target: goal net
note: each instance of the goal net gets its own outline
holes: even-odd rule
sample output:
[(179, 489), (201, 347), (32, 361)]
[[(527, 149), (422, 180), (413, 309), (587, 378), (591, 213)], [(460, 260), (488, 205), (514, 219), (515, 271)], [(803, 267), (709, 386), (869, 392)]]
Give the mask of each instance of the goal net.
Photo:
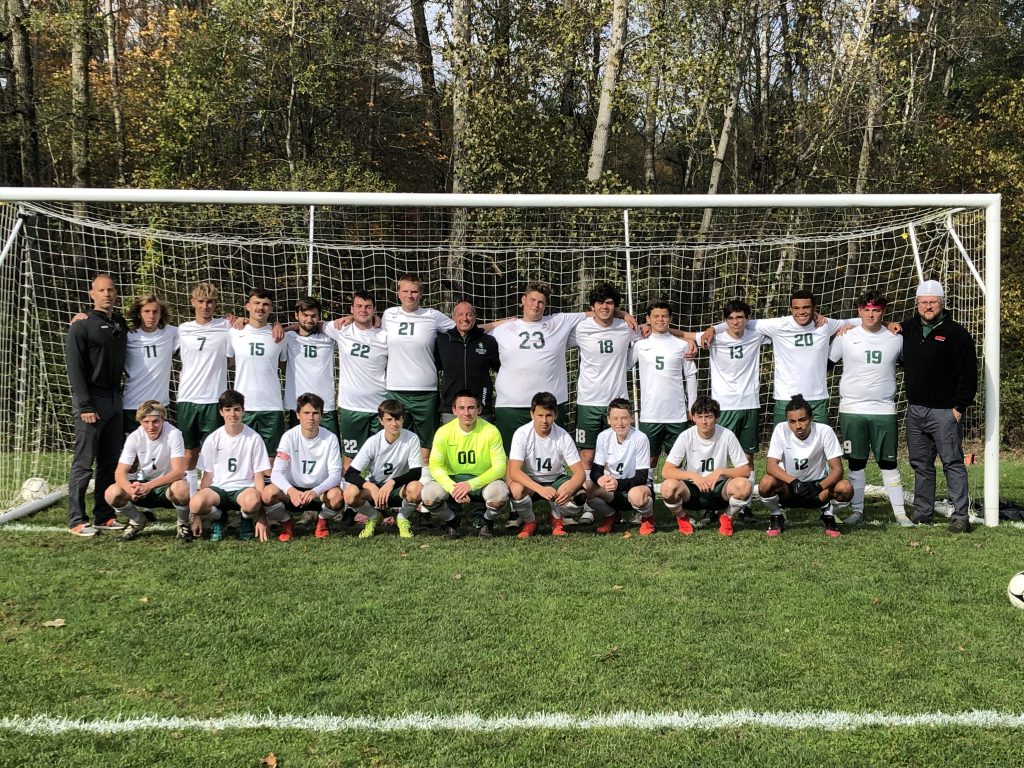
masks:
[[(191, 318), (190, 291), (196, 281), (213, 281), (221, 291), (221, 311), (240, 314), (250, 287), (269, 287), (276, 295), (277, 318), (286, 322), (298, 297), (317, 295), (332, 314), (346, 314), (352, 290), (371, 290), (380, 310), (394, 302), (395, 277), (409, 271), (424, 279), (424, 304), (448, 312), (464, 297), (473, 302), (482, 321), (519, 314), (523, 285), (537, 279), (553, 286), (549, 312), (586, 309), (588, 290), (604, 280), (619, 286), (629, 310), (640, 318), (648, 301), (665, 297), (675, 306), (675, 326), (698, 331), (721, 319), (724, 302), (742, 297), (760, 318), (788, 315), (789, 292), (799, 287), (815, 291), (822, 314), (839, 318), (856, 317), (856, 297), (868, 288), (880, 288), (890, 299), (889, 319), (898, 320), (913, 313), (914, 289), (922, 277), (942, 280), (953, 316), (975, 336), (983, 371), (999, 363), (985, 322), (986, 280), (998, 287), (998, 260), (986, 255), (996, 246), (985, 212), (996, 196), (921, 198), (894, 196), (884, 204), (875, 198), (629, 197), (460, 197), (455, 208), (451, 196), (265, 193), (148, 192), (120, 190), (6, 190), (0, 192), (0, 236), (4, 247), (0, 283), (0, 510), (22, 503), (24, 481), (41, 476), (53, 488), (66, 485), (73, 439), (69, 386), (64, 361), (64, 338), (71, 315), (87, 307), (89, 282), (96, 273), (109, 272), (119, 287), (124, 314), (135, 295), (154, 292), (170, 304), (174, 324)], [(965, 450), (981, 461), (986, 433), (986, 409), (996, 408), (991, 381), (967, 416)], [(762, 362), (762, 451), (770, 428), (772, 357), (769, 351)], [(982, 472), (970, 467), (973, 498), (983, 499)], [(700, 391), (707, 391), (707, 363), (698, 357)], [(831, 404), (834, 418), (839, 397), (833, 380)], [(576, 364), (570, 353), (570, 378)]]

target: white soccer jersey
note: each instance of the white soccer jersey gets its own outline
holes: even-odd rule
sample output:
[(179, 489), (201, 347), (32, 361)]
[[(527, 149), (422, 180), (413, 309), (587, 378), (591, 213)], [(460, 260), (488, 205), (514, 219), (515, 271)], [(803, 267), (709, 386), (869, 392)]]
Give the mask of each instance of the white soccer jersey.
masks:
[(171, 470), (171, 459), (185, 457), (182, 432), (165, 420), (160, 434), (156, 440), (151, 440), (141, 426), (126, 437), (118, 462), (131, 467), (138, 460), (137, 477), (142, 483), (163, 476)]
[(667, 457), (666, 461), (682, 469), (705, 476), (715, 471), (728, 468), (730, 464), (735, 468), (748, 464), (745, 454), (734, 433), (728, 429), (716, 424), (713, 436), (707, 440), (701, 437), (696, 426), (687, 429), (677, 437)]
[(791, 316), (778, 318), (748, 321), (747, 328), (772, 339), (774, 346), (774, 400), (787, 401), (797, 394), (802, 394), (807, 401), (828, 400), (827, 375), (827, 364), (829, 349), (829, 339), (846, 321), (831, 319), (818, 328), (812, 322), (805, 326), (799, 326)]
[(884, 327), (873, 333), (858, 327), (834, 339), (829, 358), (834, 362), (842, 362), (843, 368), (839, 386), (841, 398), (839, 408), (840, 412), (865, 414), (892, 414), (896, 412), (894, 399), (896, 391), (896, 366), (902, 355), (902, 338), (893, 334)]
[(843, 450), (834, 431), (829, 426), (815, 422), (811, 424), (811, 432), (806, 440), (799, 440), (785, 421), (776, 425), (772, 434), (767, 454), (768, 458), (777, 458), (785, 471), (801, 481), (817, 482), (828, 474), (828, 459), (843, 457)]
[(181, 368), (176, 401), (198, 404), (217, 403), (220, 395), (228, 388), (227, 379), (228, 359), (234, 355), (229, 338), (229, 324), (225, 318), (215, 318), (203, 325), (193, 320), (182, 323), (178, 329)]
[(271, 476), (271, 482), (285, 492), (294, 487), (313, 490), (319, 495), (330, 489), (341, 485), (342, 471), (342, 460), (340, 446), (337, 436), (321, 426), (316, 436), (310, 439), (303, 436), (301, 426), (296, 426), (283, 434), (279, 444)]
[(198, 468), (202, 473), (212, 472), (212, 485), (224, 491), (237, 491), (253, 486), (253, 477), (258, 472), (265, 472), (272, 467), (263, 438), (254, 430), (245, 425), (237, 436), (230, 436), (222, 426), (209, 435), (203, 444), (198, 462)]
[(624, 441), (620, 443), (615, 432), (610, 428), (603, 431), (597, 437), (595, 450), (594, 463), (605, 467), (605, 474), (617, 479), (628, 479), (633, 477), (639, 470), (650, 470), (650, 446), (648, 437), (634, 427), (631, 427)]
[(285, 345), (287, 360), (285, 391), (285, 407), (290, 410), (296, 410), (296, 400), (298, 396), (307, 392), (319, 395), (324, 401), (324, 412), (336, 411), (334, 364), (335, 341), (324, 333), (314, 333), (308, 336), (301, 336), (298, 332), (290, 331), (285, 334)]
[(386, 371), (388, 359), (387, 335), (381, 328), (360, 329), (354, 324), (350, 324), (339, 330), (334, 328), (333, 323), (326, 323), (323, 331), (338, 344), (338, 386), (337, 407), (349, 411), (375, 413), (381, 401), (386, 400)]
[(496, 407), (529, 408), (534, 394), (545, 391), (554, 394), (558, 403), (568, 402), (568, 381), (565, 356), (569, 339), (574, 328), (587, 316), (583, 313), (557, 313), (533, 322), (517, 319), (502, 324), (490, 331), (498, 343), (501, 366), (496, 376)]
[(685, 358), (688, 348), (688, 343), (668, 333), (652, 333), (646, 338), (633, 343), (633, 355), (638, 365), (640, 388), (640, 423), (682, 423), (687, 421), (689, 407), (697, 396), (697, 368), (693, 361)]
[(747, 328), (738, 340), (725, 331), (717, 332), (709, 349), (711, 395), (719, 404), (723, 411), (756, 409), (760, 407), (759, 385), (760, 381), (760, 347), (771, 342), (766, 336)]
[(627, 384), (626, 373), (630, 364), (630, 345), (643, 336), (634, 331), (621, 319), (613, 318), (611, 325), (607, 327), (600, 325), (593, 317), (587, 317), (576, 325), (567, 345), (579, 347), (580, 353), (580, 370), (577, 382), (577, 404), (582, 405), (606, 407), (613, 399), (627, 397)]
[(388, 354), (386, 377), (387, 389), (391, 391), (412, 391), (431, 392), (436, 391), (438, 386), (437, 371), (434, 359), (434, 347), (436, 335), (455, 327), (454, 322), (442, 313), (432, 308), (421, 308), (411, 313), (405, 311), (400, 307), (391, 307), (384, 311), (382, 318), (382, 327), (387, 334)]
[(178, 335), (177, 328), (173, 326), (166, 326), (151, 333), (135, 330), (128, 333), (125, 366), (126, 378), (123, 397), (123, 408), (127, 410), (136, 409), (148, 400), (155, 400), (164, 405), (169, 404), (169, 393), (172, 358), (178, 347)]
[(394, 443), (388, 443), (385, 432), (381, 430), (370, 437), (359, 450), (350, 467), (361, 473), (368, 469), (367, 479), (379, 486), (391, 479), (402, 475), (412, 470), (422, 469), (421, 445), (417, 435), (409, 430), (403, 429)]
[(257, 329), (247, 325), (240, 330), (232, 328), (229, 333), (235, 360), (234, 388), (245, 396), (245, 411), (282, 411), (283, 405), (279, 374), (279, 362), (286, 359), (286, 348), (284, 342), (274, 342), (270, 324)]
[(568, 472), (568, 468), (581, 461), (575, 442), (564, 429), (554, 423), (551, 433), (546, 437), (539, 435), (531, 422), (516, 429), (513, 434), (508, 459), (522, 461), (523, 471), (534, 480), (540, 483), (549, 484)]

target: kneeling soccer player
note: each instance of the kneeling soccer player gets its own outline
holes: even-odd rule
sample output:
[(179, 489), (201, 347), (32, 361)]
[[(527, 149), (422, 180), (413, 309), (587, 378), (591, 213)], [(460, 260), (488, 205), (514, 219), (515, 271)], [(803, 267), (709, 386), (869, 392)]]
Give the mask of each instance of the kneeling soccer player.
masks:
[[(126, 541), (134, 539), (149, 523), (140, 508), (174, 508), (176, 513), (177, 539), (184, 542), (193, 540), (189, 523), (189, 491), (185, 476), (187, 464), (182, 433), (166, 420), (166, 408), (156, 400), (148, 400), (138, 408), (135, 415), (140, 426), (126, 438), (115, 472), (115, 483), (106, 488), (105, 499), (117, 512), (125, 514), (129, 521), (120, 538)], [(138, 467), (134, 481), (128, 476), (137, 461)]]
[(422, 473), (422, 457), (420, 441), (415, 432), (403, 428), (407, 410), (402, 403), (391, 398), (379, 403), (378, 413), (381, 429), (365, 441), (345, 473), (347, 484), (344, 493), (345, 502), (366, 517), (366, 522), (358, 538), (371, 538), (384, 510), (400, 506), (395, 522), (401, 538), (413, 538), (410, 517), (420, 502), (422, 486), (419, 480)]
[(493, 521), (497, 513), (505, 507), (509, 497), (509, 490), (503, 479), (506, 473), (507, 459), (499, 432), (495, 426), (478, 417), (479, 404), (475, 393), (470, 390), (461, 390), (454, 396), (452, 409), (456, 419), (438, 429), (434, 437), (429, 460), (429, 469), (432, 480), (423, 486), (422, 502), (428, 512), (446, 524), (445, 538), (458, 538), (460, 519), (446, 503), (449, 498), (462, 506), (472, 502), (484, 504), (483, 520), (478, 534), (483, 538), (493, 538)]
[(535, 533), (537, 525), (533, 509), (533, 499), (549, 501), (551, 531), (554, 536), (565, 536), (563, 517), (581, 514), (585, 494), (581, 491), (585, 480), (583, 464), (573, 438), (554, 422), (557, 416), (557, 400), (551, 392), (540, 392), (533, 396), (530, 409), (531, 422), (516, 429), (512, 438), (508, 463), (508, 481), (512, 508), (523, 522), (517, 538), (526, 539)]
[(827, 535), (834, 538), (840, 536), (831, 502), (848, 503), (854, 494), (850, 482), (843, 479), (842, 448), (832, 428), (826, 425), (812, 421), (812, 407), (799, 393), (785, 405), (786, 421), (775, 426), (768, 449), (766, 472), (759, 485), (760, 496), (770, 512), (769, 536), (782, 535), (784, 524), (782, 508), (819, 509)]
[(725, 536), (733, 536), (733, 516), (742, 511), (749, 502), (753, 487), (749, 479), (750, 467), (745, 452), (733, 432), (717, 424), (721, 411), (719, 403), (705, 394), (695, 399), (692, 409), (692, 416), (695, 426), (684, 431), (674, 442), (662, 471), (664, 479), (661, 485), (661, 492), (666, 508), (676, 516), (679, 531), (684, 535), (691, 535), (695, 529), (686, 510), (707, 510), (724, 511), (719, 517), (719, 533)]
[(342, 461), (340, 444), (336, 435), (322, 426), (324, 400), (318, 395), (307, 392), (296, 397), (296, 417), (299, 424), (286, 432), (280, 441), (271, 475), (271, 482), (262, 491), (263, 512), (257, 520), (256, 535), (259, 540), (266, 541), (268, 520), (280, 522), (278, 541), (289, 542), (295, 533), (292, 514), (313, 510), (319, 511), (317, 531), (318, 537), (321, 520), (326, 532), (326, 518), (336, 516), (343, 505), (342, 490)]
[(202, 517), (208, 517), (211, 522), (210, 541), (223, 540), (226, 524), (225, 512), (232, 510), (240, 510), (240, 539), (247, 540), (255, 539), (255, 519), (262, 510), (261, 495), (265, 485), (264, 474), (271, 466), (263, 438), (254, 430), (243, 423), (244, 407), (244, 396), (236, 390), (228, 389), (218, 398), (218, 411), (225, 425), (212, 432), (204, 442), (200, 453), (198, 467), (203, 474), (200, 488), (190, 501), (190, 516), (193, 534), (199, 536), (202, 531)]
[(621, 512), (631, 509), (641, 517), (641, 534), (648, 535), (654, 532), (653, 495), (649, 486), (650, 463), (650, 445), (647, 435), (633, 427), (633, 407), (625, 398), (616, 398), (608, 405), (608, 422), (611, 427), (598, 434), (593, 465), (590, 471), (590, 479), (593, 484), (588, 491), (588, 502), (592, 509), (603, 518), (595, 530), (602, 534), (611, 533)]

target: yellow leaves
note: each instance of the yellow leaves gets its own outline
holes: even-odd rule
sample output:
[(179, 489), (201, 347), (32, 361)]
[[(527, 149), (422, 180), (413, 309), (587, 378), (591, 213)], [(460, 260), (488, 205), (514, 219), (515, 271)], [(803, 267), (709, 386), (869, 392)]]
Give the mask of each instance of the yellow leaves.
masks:
[(57, 618), (49, 621), (43, 622), (43, 627), (54, 628), (62, 628), (67, 625), (65, 619), (61, 618)]

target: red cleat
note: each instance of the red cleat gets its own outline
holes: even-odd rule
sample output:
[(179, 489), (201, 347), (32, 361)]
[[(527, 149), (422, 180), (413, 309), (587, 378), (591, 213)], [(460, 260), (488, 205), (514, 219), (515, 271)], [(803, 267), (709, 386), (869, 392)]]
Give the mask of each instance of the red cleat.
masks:
[(532, 520), (523, 524), (520, 531), (517, 535), (517, 539), (527, 539), (535, 534), (537, 527), (537, 520)]
[(639, 529), (639, 535), (646, 536), (654, 534), (656, 529), (653, 516), (649, 517), (644, 517), (641, 522)]
[(290, 519), (282, 522), (280, 525), (280, 531), (278, 537), (278, 541), (283, 542), (288, 542), (292, 540), (294, 532), (294, 521)]
[(595, 529), (596, 533), (601, 534), (606, 534), (611, 533), (615, 525), (619, 521), (620, 517), (619, 512), (616, 512), (612, 515), (604, 518), (600, 524)]
[(723, 536), (730, 537), (733, 535), (733, 520), (731, 516), (723, 513), (719, 517), (719, 534)]
[(691, 536), (694, 532), (694, 527), (688, 515), (684, 514), (683, 516), (677, 517), (677, 526), (680, 533), (686, 536)]
[(324, 518), (318, 518), (314, 534), (316, 538), (325, 538), (329, 536), (328, 520)]
[(567, 535), (567, 534), (564, 528), (564, 523), (562, 519), (551, 516), (549, 519), (551, 527), (551, 536), (563, 537)]

